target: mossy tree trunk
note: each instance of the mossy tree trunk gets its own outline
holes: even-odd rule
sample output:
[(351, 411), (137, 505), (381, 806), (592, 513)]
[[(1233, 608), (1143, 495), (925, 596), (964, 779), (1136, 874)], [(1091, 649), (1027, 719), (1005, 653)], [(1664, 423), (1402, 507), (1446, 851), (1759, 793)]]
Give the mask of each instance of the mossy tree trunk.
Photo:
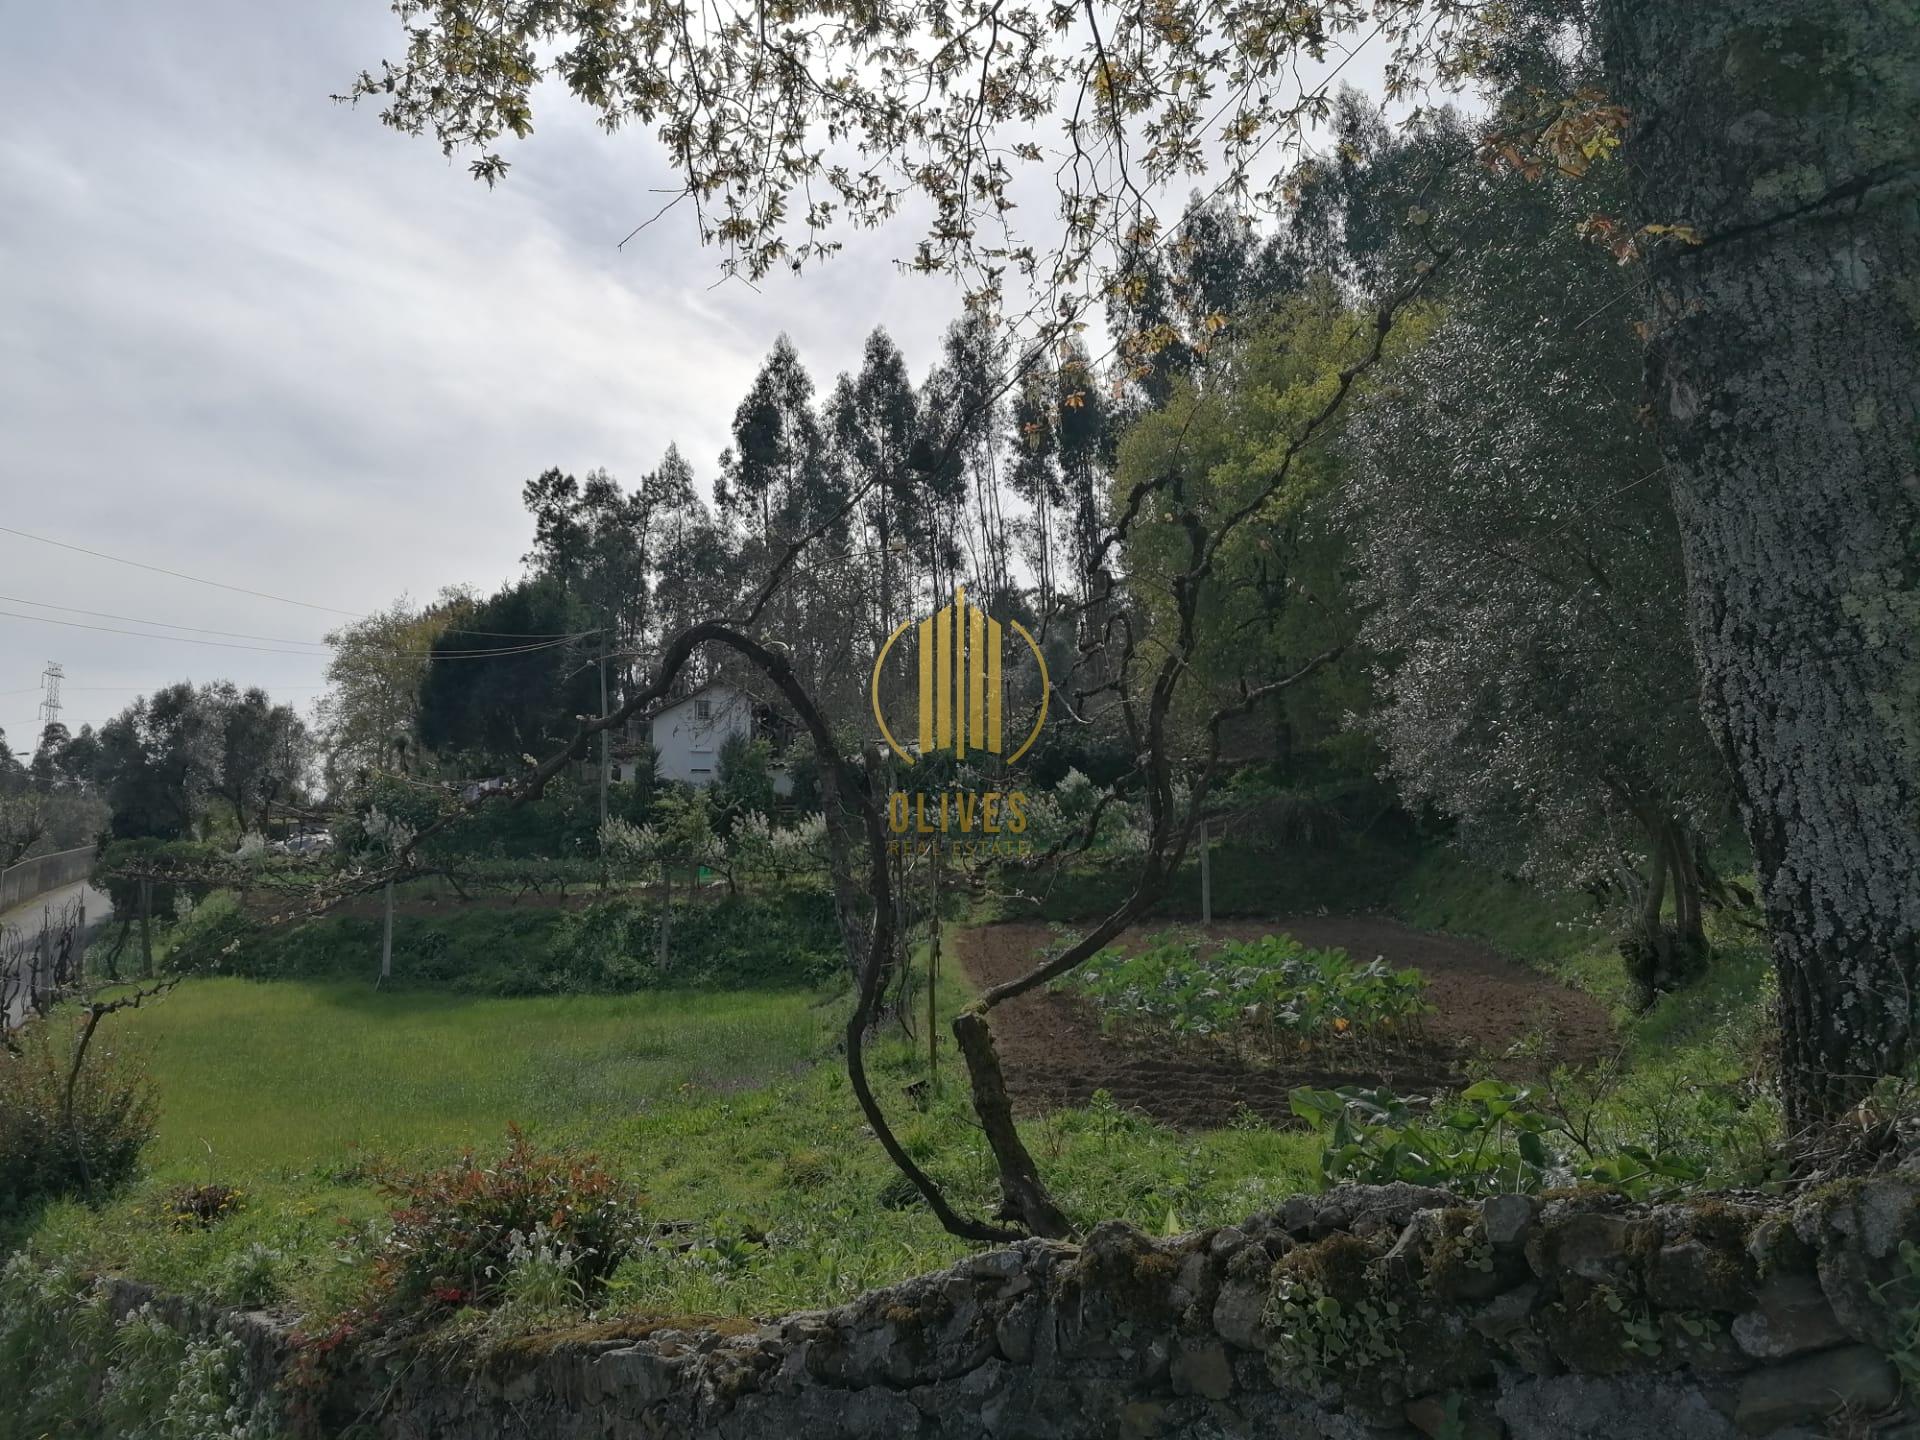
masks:
[(1651, 260), (1648, 379), (1686, 550), (1690, 628), (1701, 665), (1704, 705), (1730, 760), (1757, 865), (1781, 997), (1783, 1096), (1794, 1124), (1816, 1124), (1850, 1107), (1880, 1076), (1904, 1071), (1917, 1059), (1914, 996), (1920, 981), (1920, 267), (1920, 6), (1892, 0), (1604, 0), (1601, 39), (1615, 95), (1631, 113), (1624, 156), (1636, 180), (1637, 221), (1694, 226), (1701, 244), (1658, 244)]

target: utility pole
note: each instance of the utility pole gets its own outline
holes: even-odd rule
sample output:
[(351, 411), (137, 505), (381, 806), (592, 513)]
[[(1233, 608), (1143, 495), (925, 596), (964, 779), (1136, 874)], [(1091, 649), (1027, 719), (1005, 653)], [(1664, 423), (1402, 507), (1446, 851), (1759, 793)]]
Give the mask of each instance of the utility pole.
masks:
[(931, 861), (931, 893), (932, 909), (928, 964), (928, 1005), (927, 1028), (930, 1085), (933, 1093), (938, 1094), (940, 1087), (938, 1064), (937, 990), (942, 934), (940, 906), (940, 836), (933, 838)]
[(143, 979), (153, 976), (153, 960), (151, 932), (152, 891), (150, 878), (142, 877), (139, 882), (140, 923)]
[(1211, 873), (1210, 864), (1210, 841), (1207, 823), (1204, 817), (1200, 822), (1198, 836), (1202, 918), (1203, 925), (1210, 925), (1212, 921)]
[(383, 941), (380, 973), (377, 988), (381, 988), (391, 978), (394, 916), (394, 884), (390, 879), (385, 886)]
[[(610, 731), (604, 727), (600, 732), (600, 769), (598, 817), (600, 826), (604, 831), (608, 818), (608, 793), (610, 781)], [(607, 666), (609, 643), (609, 631), (603, 628), (601, 636), (601, 653), (599, 669), (600, 689), (600, 713), (603, 723), (610, 712), (608, 694)]]

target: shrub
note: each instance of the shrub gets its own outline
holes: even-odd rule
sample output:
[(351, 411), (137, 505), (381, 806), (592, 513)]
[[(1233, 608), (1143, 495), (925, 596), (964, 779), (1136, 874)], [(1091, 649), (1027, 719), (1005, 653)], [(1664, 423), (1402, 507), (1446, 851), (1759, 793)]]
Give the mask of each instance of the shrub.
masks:
[(1701, 1168), (1671, 1152), (1632, 1144), (1605, 1151), (1562, 1118), (1538, 1104), (1531, 1088), (1488, 1079), (1431, 1106), (1384, 1089), (1295, 1090), (1291, 1098), (1293, 1112), (1325, 1130), (1321, 1167), (1326, 1183), (1390, 1183), (1396, 1181), (1447, 1188), (1463, 1194), (1525, 1193), (1576, 1181), (1606, 1185), (1638, 1198), (1698, 1182)]
[(543, 1286), (551, 1291), (555, 1266), (564, 1268), (567, 1282), (589, 1301), (645, 1232), (641, 1195), (589, 1155), (539, 1152), (517, 1128), (510, 1127), (507, 1149), (499, 1158), (483, 1163), (468, 1151), (449, 1167), (421, 1172), (389, 1170), (380, 1176), (381, 1189), (399, 1202), (392, 1212), (392, 1226), (374, 1262), (375, 1304), (384, 1310), (417, 1313), (438, 1307), (493, 1306), (512, 1294), (515, 1270), (537, 1260)]
[(0, 1440), (26, 1440), (49, 1436), (138, 1436), (161, 1440), (267, 1440), (280, 1433), (269, 1399), (253, 1397), (243, 1348), (229, 1332), (194, 1336), (178, 1330), (145, 1305), (116, 1321), (110, 1311), (105, 1288), (74, 1259), (45, 1259), (23, 1249), (0, 1267), (0, 1396)]
[[(401, 984), (440, 985), (480, 994), (622, 993), (663, 986), (755, 987), (816, 984), (842, 968), (840, 936), (829, 895), (818, 886), (792, 886), (765, 893), (672, 903), (670, 962), (664, 972), (656, 964), (661, 901), (623, 898), (601, 901), (576, 909), (513, 907), (450, 907), (440, 916), (400, 915), (395, 922), (394, 975)], [(256, 928), (219, 959), (224, 971), (254, 978), (370, 979), (378, 963), (381, 921), (375, 916), (334, 916), (283, 929)]]
[(230, 890), (220, 890), (209, 894), (172, 927), (161, 968), (169, 973), (224, 970), (256, 927), (243, 912), (238, 897)]
[(156, 1111), (152, 1087), (143, 1071), (127, 1057), (95, 1041), (75, 1086), (71, 1116), (65, 1112), (69, 1051), (55, 1041), (50, 1023), (35, 1019), (15, 1033), (13, 1050), (0, 1050), (0, 1214), (26, 1209), (44, 1200), (90, 1193), (97, 1197), (113, 1191), (133, 1176), (141, 1153), (154, 1134)]
[(176, 1225), (209, 1228), (243, 1208), (245, 1201), (244, 1193), (235, 1187), (215, 1182), (178, 1186), (167, 1198), (168, 1214)]

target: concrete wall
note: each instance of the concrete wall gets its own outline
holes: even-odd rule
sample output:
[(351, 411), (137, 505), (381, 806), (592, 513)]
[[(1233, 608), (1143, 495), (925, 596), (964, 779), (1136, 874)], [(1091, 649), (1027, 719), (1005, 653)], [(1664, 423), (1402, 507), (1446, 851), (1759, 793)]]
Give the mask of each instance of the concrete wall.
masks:
[(95, 852), (92, 845), (32, 858), (0, 870), (0, 913), (47, 892), (85, 878), (91, 870)]

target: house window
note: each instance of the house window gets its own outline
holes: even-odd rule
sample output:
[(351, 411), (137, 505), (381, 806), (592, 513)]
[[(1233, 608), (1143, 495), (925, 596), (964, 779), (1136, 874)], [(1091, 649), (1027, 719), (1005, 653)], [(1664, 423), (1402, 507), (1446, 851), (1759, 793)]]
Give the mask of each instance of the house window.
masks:
[(702, 696), (695, 699), (695, 711), (696, 719), (702, 721), (710, 721), (712, 713), (711, 697)]

